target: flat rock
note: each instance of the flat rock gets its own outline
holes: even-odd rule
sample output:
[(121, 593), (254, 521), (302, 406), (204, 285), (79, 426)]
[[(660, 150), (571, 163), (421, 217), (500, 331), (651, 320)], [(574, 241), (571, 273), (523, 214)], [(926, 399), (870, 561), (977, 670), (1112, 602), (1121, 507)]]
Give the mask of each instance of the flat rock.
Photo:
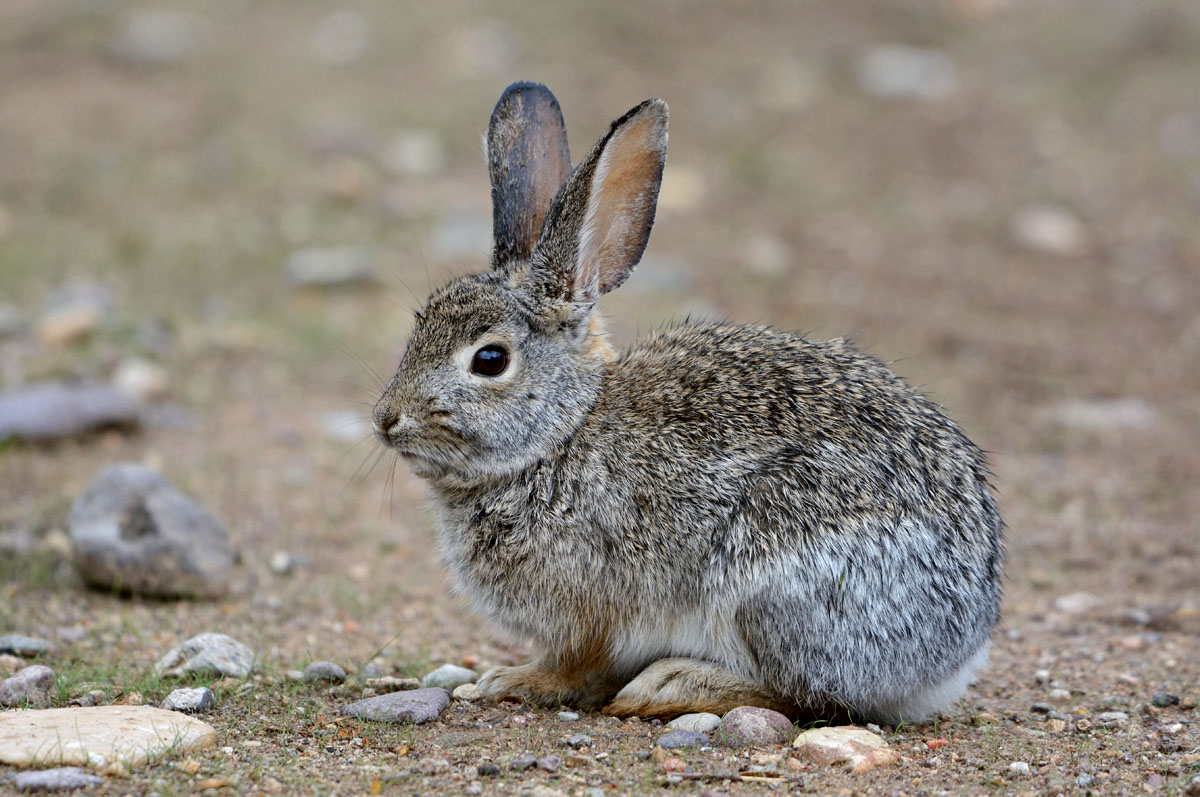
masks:
[(50, 668), (43, 665), (32, 665), (23, 668), (10, 677), (0, 682), (0, 706), (32, 706), (39, 707), (48, 705), (52, 699), (51, 693), (55, 686), (55, 674)]
[(103, 588), (156, 597), (221, 597), (227, 593), (236, 555), (225, 528), (209, 512), (184, 495), (159, 474), (137, 463), (123, 463), (106, 467), (76, 500), (67, 519), (76, 567), (87, 582)]
[(765, 746), (785, 744), (794, 731), (791, 721), (781, 713), (769, 709), (752, 706), (740, 706), (726, 713), (715, 733), (715, 739), (719, 744), (730, 747)]
[(714, 732), (721, 723), (721, 718), (714, 714), (708, 713), (693, 713), (683, 715), (667, 723), (666, 728), (673, 730), (682, 730), (706, 734)]
[(0, 395), (0, 441), (12, 439), (34, 442), (45, 442), (72, 437), (105, 428), (137, 426), (140, 422), (139, 405), (133, 398), (103, 383), (42, 383), (28, 386)]
[(851, 773), (863, 773), (879, 767), (898, 763), (901, 757), (898, 751), (891, 749), (883, 738), (866, 730), (852, 726), (818, 728), (803, 732), (794, 739), (793, 746), (801, 756), (814, 763), (826, 765), (844, 765)]
[(91, 707), (0, 712), (0, 763), (22, 767), (50, 765), (103, 767), (120, 762), (129, 767), (137, 767), (146, 763), (208, 747), (216, 741), (217, 733), (213, 726), (179, 713), (146, 706), (99, 706)]
[(672, 730), (661, 736), (656, 741), (656, 745), (665, 749), (690, 748), (707, 746), (711, 744), (710, 738), (704, 734), (687, 730)]
[(322, 681), (326, 682), (341, 683), (346, 680), (347, 673), (340, 665), (327, 661), (317, 661), (309, 664), (302, 672), (302, 680), (309, 682), (317, 682)]
[(448, 690), (452, 690), (463, 684), (475, 682), (478, 678), (478, 673), (474, 670), (450, 664), (446, 664), (425, 675), (421, 680), (421, 686), (426, 687), (438, 687)]
[(362, 700), (343, 706), (342, 714), (369, 720), (421, 724), (436, 719), (448, 705), (450, 700), (450, 694), (445, 688), (433, 687), (392, 693)]
[(80, 767), (58, 767), (50, 769), (22, 772), (15, 775), (12, 780), (13, 785), (18, 792), (66, 791), (97, 786), (104, 782), (104, 778), (93, 774)]
[(0, 654), (9, 654), (17, 656), (32, 657), (47, 653), (49, 649), (49, 644), (42, 640), (20, 635), (6, 635), (0, 637)]
[(176, 677), (188, 672), (213, 672), (230, 678), (246, 678), (254, 667), (254, 653), (249, 647), (225, 635), (217, 633), (204, 633), (191, 638), (168, 652), (154, 666), (155, 673), (162, 675)]
[(159, 707), (165, 710), (179, 711), (191, 713), (206, 713), (215, 707), (215, 697), (212, 691), (206, 687), (174, 689), (165, 699)]

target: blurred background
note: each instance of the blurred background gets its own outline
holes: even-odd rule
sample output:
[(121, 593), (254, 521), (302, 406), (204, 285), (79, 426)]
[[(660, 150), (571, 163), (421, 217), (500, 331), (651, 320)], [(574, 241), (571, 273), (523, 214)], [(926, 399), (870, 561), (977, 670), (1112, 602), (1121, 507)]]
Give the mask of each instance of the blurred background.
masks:
[[(618, 114), (651, 95), (671, 104), (670, 149), (658, 220), (642, 267), (602, 304), (620, 341), (687, 315), (768, 323), (822, 338), (848, 335), (944, 405), (990, 456), (1010, 533), (1009, 595), (995, 678), (1049, 643), (1037, 636), (1095, 616), (1196, 629), (1200, 528), (1200, 5), (1193, 0), (951, 0), (918, 2), (594, 3), (404, 2), (4, 0), (0, 5), (0, 390), (80, 378), (116, 385), (140, 402), (140, 427), (48, 443), (0, 446), (0, 625), (51, 628), (81, 623), (149, 661), (171, 629), (238, 629), (276, 664), (346, 649), (364, 657), (399, 631), (398, 656), (496, 661), (520, 657), (448, 596), (433, 554), (422, 484), (378, 455), (363, 421), (401, 352), (414, 306), (450, 276), (485, 266), (491, 214), (480, 140), (495, 100), (512, 80), (540, 80), (559, 96), (577, 160)], [(62, 531), (70, 503), (101, 466), (124, 458), (152, 463), (224, 521), (243, 556), (236, 599), (220, 604), (145, 605), (81, 591)]]

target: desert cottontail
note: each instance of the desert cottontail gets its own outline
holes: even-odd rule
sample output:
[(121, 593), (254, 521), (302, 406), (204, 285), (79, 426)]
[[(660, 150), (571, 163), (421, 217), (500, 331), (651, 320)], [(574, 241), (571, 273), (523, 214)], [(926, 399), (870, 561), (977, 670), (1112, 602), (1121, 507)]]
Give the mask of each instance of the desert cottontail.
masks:
[(406, 353), (373, 412), (375, 434), (428, 480), (438, 517), (438, 542), (458, 589), (478, 611), (543, 651), (530, 665), (492, 668), (478, 684), (488, 695), (602, 708), (611, 714), (663, 717), (757, 703), (800, 715), (843, 709), (855, 718), (889, 723), (924, 720), (959, 697), (987, 656), (990, 630), (997, 620), (1003, 557), (1002, 527), (981, 453), (940, 410), (878, 362), (839, 340), (819, 342), (763, 327), (689, 323), (656, 332), (624, 352), (613, 351), (594, 306), (600, 296), (624, 282), (643, 254), (654, 218), (667, 144), (667, 105), (649, 99), (621, 117), (573, 170), (559, 105), (545, 86), (520, 82), (506, 89), (491, 117), (486, 146), (494, 209), (494, 253), (489, 271), (457, 279), (434, 293), (420, 311)]

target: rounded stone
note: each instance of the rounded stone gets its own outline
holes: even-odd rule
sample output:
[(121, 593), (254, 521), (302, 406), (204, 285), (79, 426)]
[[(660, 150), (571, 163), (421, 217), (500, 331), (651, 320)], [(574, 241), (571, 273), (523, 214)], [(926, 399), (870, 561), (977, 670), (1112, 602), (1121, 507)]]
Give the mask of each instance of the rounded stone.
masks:
[(715, 714), (707, 713), (694, 713), (683, 715), (667, 723), (666, 728), (673, 730), (682, 730), (705, 734), (711, 733), (717, 729), (721, 722), (721, 718)]
[(303, 671), (302, 680), (306, 682), (323, 682), (342, 683), (347, 679), (347, 672), (338, 664), (327, 661), (317, 661), (309, 664)]
[(159, 707), (165, 710), (180, 711), (190, 713), (206, 713), (215, 707), (215, 697), (212, 691), (206, 687), (184, 688), (173, 690)]
[(55, 674), (50, 668), (43, 665), (32, 665), (23, 668), (10, 677), (0, 682), (0, 706), (20, 707), (25, 706), (41, 707), (49, 705), (52, 699), (51, 693), (55, 686)]
[(741, 706), (731, 710), (722, 719), (715, 734), (715, 739), (719, 744), (730, 747), (765, 746), (785, 744), (791, 737), (794, 731), (791, 721), (781, 713), (769, 709), (752, 706)]
[(176, 678), (188, 672), (213, 672), (230, 678), (246, 678), (254, 667), (254, 653), (249, 647), (223, 634), (213, 633), (204, 633), (191, 638), (167, 653), (154, 665), (155, 673)]
[(445, 664), (422, 677), (421, 684), (425, 688), (437, 687), (448, 690), (452, 690), (463, 684), (476, 682), (478, 675), (476, 671), (451, 664)]

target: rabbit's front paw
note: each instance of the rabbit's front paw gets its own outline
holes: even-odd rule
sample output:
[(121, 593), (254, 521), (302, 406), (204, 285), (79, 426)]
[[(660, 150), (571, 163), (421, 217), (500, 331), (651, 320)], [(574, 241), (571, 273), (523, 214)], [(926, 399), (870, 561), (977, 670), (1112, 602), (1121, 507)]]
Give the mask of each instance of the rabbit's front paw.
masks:
[(542, 666), (541, 662), (532, 662), (521, 666), (497, 666), (487, 671), (476, 684), (485, 695), (495, 700), (514, 699), (544, 705), (559, 705), (573, 702), (575, 691), (567, 686), (559, 674)]

